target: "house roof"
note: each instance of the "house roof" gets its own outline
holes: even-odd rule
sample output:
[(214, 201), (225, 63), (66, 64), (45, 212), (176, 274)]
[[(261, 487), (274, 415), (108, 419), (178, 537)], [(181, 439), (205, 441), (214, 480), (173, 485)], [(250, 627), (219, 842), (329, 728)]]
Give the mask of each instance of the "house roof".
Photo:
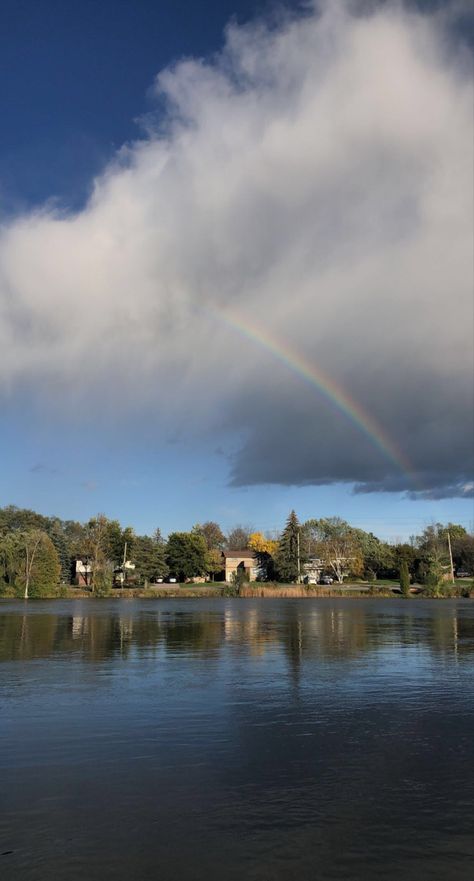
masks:
[(251, 549), (227, 549), (222, 552), (225, 558), (226, 557), (256, 558), (256, 552)]

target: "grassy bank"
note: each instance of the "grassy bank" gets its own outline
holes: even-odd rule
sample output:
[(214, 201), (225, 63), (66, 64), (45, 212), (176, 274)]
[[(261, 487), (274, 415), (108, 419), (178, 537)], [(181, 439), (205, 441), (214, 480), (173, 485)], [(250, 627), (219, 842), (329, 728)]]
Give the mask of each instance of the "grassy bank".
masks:
[[(104, 598), (123, 600), (138, 598), (148, 599), (177, 598), (205, 598), (228, 597), (257, 598), (303, 598), (346, 597), (395, 598), (400, 597), (397, 582), (368, 584), (354, 583), (327, 586), (288, 584), (267, 584), (255, 582), (238, 587), (224, 583), (188, 584), (163, 584), (137, 588), (113, 589)], [(89, 590), (72, 586), (58, 585), (55, 589), (40, 597), (31, 597), (31, 599), (84, 599), (99, 598)], [(438, 599), (462, 597), (474, 598), (474, 581), (460, 580), (443, 596)], [(0, 599), (22, 599), (12, 591), (0, 593)], [(412, 596), (430, 597), (418, 584), (413, 590)]]

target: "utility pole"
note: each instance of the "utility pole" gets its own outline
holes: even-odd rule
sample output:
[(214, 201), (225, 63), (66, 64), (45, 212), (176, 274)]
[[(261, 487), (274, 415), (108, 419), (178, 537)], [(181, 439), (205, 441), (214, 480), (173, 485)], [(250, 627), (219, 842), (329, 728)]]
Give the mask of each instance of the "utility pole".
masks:
[(449, 552), (450, 563), (451, 581), (453, 585), (455, 583), (453, 561), (450, 534), (448, 530), (447, 535)]

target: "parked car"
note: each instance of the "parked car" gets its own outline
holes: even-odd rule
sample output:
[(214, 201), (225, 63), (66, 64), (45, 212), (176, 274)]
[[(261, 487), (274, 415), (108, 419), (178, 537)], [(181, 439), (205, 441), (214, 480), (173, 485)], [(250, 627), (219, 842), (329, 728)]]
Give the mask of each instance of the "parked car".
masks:
[(304, 577), (304, 583), (310, 585), (316, 585), (318, 584), (317, 577), (308, 575)]
[(320, 582), (321, 585), (329, 585), (333, 584), (334, 580), (332, 576), (326, 575), (325, 575), (321, 577)]
[(168, 577), (167, 582), (168, 583), (172, 584), (177, 583), (177, 578), (175, 577)]
[(456, 573), (456, 577), (459, 578), (467, 578), (471, 577), (471, 573), (464, 569), (458, 569)]

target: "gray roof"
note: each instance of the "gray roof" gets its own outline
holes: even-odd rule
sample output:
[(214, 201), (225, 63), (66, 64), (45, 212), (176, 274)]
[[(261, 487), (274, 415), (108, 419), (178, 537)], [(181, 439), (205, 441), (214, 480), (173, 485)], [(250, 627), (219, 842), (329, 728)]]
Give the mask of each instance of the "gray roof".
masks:
[(255, 558), (256, 552), (252, 549), (227, 549), (222, 552), (225, 557), (234, 557), (251, 558)]

